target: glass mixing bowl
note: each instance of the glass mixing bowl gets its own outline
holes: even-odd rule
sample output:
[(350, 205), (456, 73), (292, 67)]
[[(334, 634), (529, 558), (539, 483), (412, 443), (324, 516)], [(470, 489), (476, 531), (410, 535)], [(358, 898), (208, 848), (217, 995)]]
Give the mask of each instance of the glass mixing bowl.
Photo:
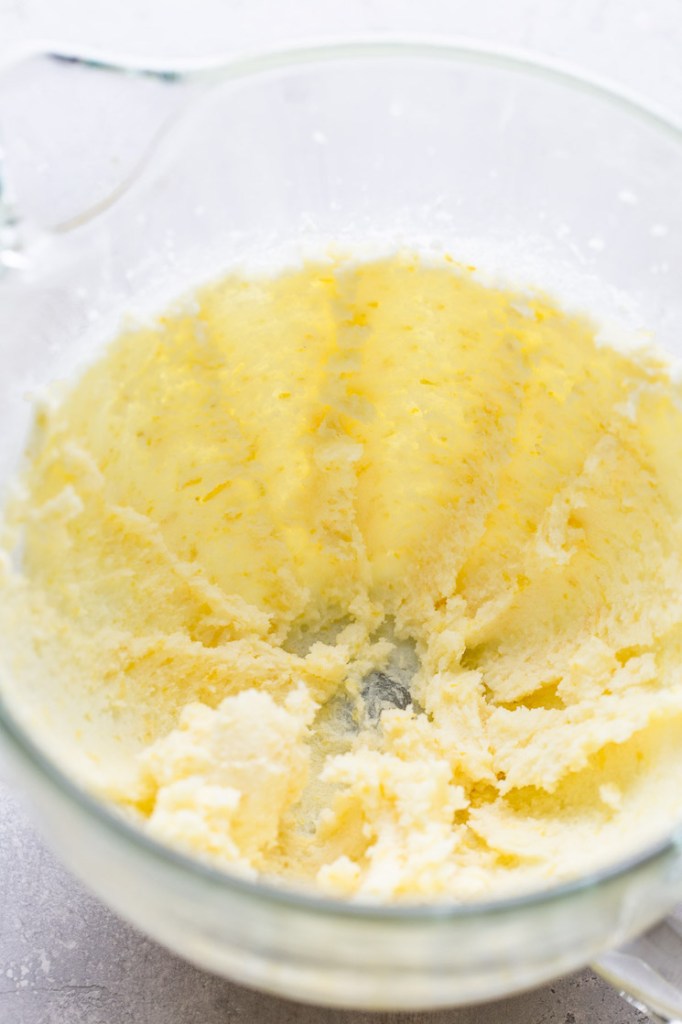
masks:
[[(6, 168), (0, 186), (1, 477), (5, 482), (17, 467), (32, 413), (27, 394), (70, 372), (113, 332), (121, 312), (158, 308), (164, 299), (230, 265), (261, 264), (333, 241), (340, 247), (418, 245), (548, 289), (634, 331), (653, 330), (660, 344), (682, 356), (682, 133), (674, 124), (630, 99), (568, 72), (507, 54), (458, 45), (365, 42), (307, 49), (184, 68), (136, 68), (95, 58), (23, 54), (5, 65), (0, 83), (0, 112)], [(349, 1007), (409, 1009), (483, 1001), (539, 983), (592, 960), (612, 981), (669, 1018), (682, 1011), (672, 970), (679, 943), (674, 926), (665, 926), (666, 942), (652, 937), (607, 954), (662, 919), (682, 893), (682, 832), (612, 868), (532, 895), (472, 905), (380, 906), (340, 902), (235, 877), (159, 844), (72, 783), (18, 723), (10, 706), (0, 705), (0, 733), (11, 760), (34, 801), (43, 830), (62, 859), (114, 909), (177, 952), (204, 967), (254, 986), (304, 1000)]]

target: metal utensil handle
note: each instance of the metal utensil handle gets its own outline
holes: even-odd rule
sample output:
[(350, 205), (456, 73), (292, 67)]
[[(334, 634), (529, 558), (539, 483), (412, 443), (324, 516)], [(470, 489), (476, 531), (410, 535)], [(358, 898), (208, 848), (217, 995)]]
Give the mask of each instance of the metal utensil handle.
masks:
[(596, 972), (615, 988), (627, 1002), (648, 1015), (654, 1024), (682, 1024), (682, 922), (673, 914), (649, 931), (617, 950), (605, 952), (592, 965)]

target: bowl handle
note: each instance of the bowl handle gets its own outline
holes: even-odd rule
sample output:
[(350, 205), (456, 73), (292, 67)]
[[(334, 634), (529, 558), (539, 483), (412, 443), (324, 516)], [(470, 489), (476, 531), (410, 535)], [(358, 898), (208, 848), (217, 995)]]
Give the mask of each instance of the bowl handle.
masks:
[[(230, 74), (230, 62), (223, 59), (178, 63), (173, 68), (153, 62), (137, 63), (95, 53), (72, 54), (44, 47), (26, 47), (4, 54), (0, 60), (0, 273), (26, 266), (26, 251), (37, 238), (64, 234), (90, 221), (109, 208), (137, 182), (169, 132), (206, 89)], [(138, 126), (137, 142), (121, 161), (116, 150), (105, 154), (118, 169), (99, 192), (100, 182), (95, 180), (81, 205), (70, 209), (66, 215), (48, 208), (36, 216), (27, 200), (25, 176), (32, 177), (34, 194), (60, 197), (60, 184), (74, 174), (74, 157), (67, 144), (62, 145), (61, 132), (66, 127), (79, 132), (84, 106), (94, 92), (90, 84), (97, 78), (117, 82), (118, 93), (107, 90), (108, 113), (131, 102), (130, 89), (140, 96), (144, 119)], [(104, 125), (104, 136), (95, 139), (93, 149), (108, 147), (107, 117), (100, 117), (98, 127)], [(46, 118), (40, 99), (52, 91), (58, 98)], [(44, 145), (36, 160), (32, 149), (35, 140)], [(35, 179), (35, 166), (43, 169), (43, 178)], [(54, 140), (51, 150), (44, 143)]]
[(603, 953), (592, 964), (593, 969), (614, 987), (626, 1001), (649, 1016), (653, 1024), (682, 1024), (682, 915), (678, 918), (674, 913), (654, 928), (616, 950)]

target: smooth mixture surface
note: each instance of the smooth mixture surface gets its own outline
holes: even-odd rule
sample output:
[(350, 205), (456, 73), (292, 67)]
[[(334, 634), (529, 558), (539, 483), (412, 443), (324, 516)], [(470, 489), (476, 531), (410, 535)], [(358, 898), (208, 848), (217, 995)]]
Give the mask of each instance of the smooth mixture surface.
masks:
[(617, 859), (682, 816), (682, 408), (679, 388), (651, 352), (627, 355), (595, 343), (595, 326), (538, 298), (485, 287), (465, 268), (404, 255), (371, 263), (320, 263), (267, 279), (228, 278), (199, 292), (155, 323), (121, 335), (76, 383), (40, 408), (20, 491), (10, 504), (0, 600), (3, 687), (26, 725), (85, 786), (121, 806), (154, 836), (222, 865), (316, 885), (331, 893), (382, 899), (479, 898), (550, 883)]

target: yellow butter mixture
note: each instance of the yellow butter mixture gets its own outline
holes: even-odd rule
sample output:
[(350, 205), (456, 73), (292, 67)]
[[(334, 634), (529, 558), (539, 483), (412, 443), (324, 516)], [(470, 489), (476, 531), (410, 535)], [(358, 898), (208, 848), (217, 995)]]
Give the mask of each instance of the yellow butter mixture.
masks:
[(0, 599), (3, 692), (21, 720), (69, 773), (160, 840), (231, 870), (269, 876), (355, 898), (475, 900), (549, 884), (616, 860), (676, 823), (682, 811), (682, 394), (653, 350), (625, 353), (598, 341), (595, 322), (563, 311), (544, 296), (486, 287), (469, 268), (406, 254), (365, 263), (331, 259), (268, 277), (232, 276), (198, 291), (154, 322), (126, 330), (75, 380), (39, 407), (22, 478), (7, 508)]

